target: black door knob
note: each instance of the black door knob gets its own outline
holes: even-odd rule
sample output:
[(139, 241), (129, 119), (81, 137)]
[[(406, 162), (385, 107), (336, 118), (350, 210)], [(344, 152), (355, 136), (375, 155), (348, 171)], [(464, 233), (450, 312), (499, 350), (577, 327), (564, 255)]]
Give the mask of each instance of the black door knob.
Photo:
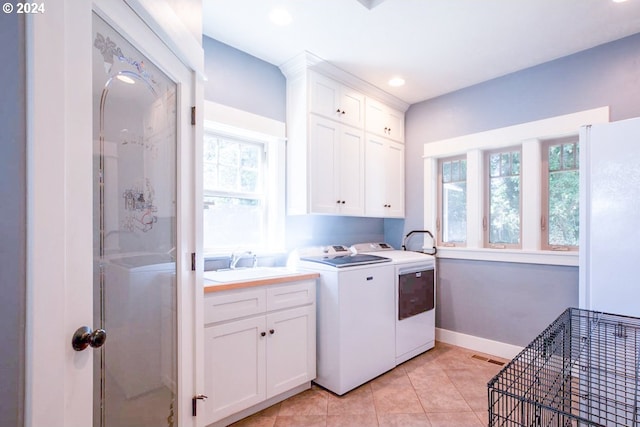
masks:
[(106, 341), (107, 337), (107, 332), (103, 329), (97, 329), (93, 331), (88, 326), (84, 326), (77, 329), (74, 334), (72, 338), (72, 346), (74, 350), (78, 351), (82, 351), (88, 347), (97, 348), (101, 347)]

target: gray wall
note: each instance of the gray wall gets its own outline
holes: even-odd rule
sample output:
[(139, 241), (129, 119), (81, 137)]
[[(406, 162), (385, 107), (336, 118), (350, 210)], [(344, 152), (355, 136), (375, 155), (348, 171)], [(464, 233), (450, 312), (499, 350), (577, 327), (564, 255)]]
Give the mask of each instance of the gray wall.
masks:
[(205, 84), (204, 99), (283, 122), (286, 120), (286, 79), (277, 67), (209, 37), (203, 36), (203, 47), (205, 54), (205, 72), (207, 80)]
[(0, 19), (0, 57), (0, 122), (0, 317), (0, 426), (23, 426), (24, 380), (24, 346), (26, 274), (26, 158), (25, 57), (24, 22), (23, 15), (2, 13)]
[[(422, 227), (423, 221), (423, 145), (430, 142), (603, 106), (611, 106), (611, 121), (640, 116), (640, 33), (633, 36), (413, 105), (406, 114), (407, 161), (406, 170), (406, 198), (407, 214), (405, 230)], [(439, 263), (439, 299), (437, 327), (523, 346), (567, 306), (578, 306), (578, 280), (577, 267), (558, 267), (440, 259)]]
[[(278, 67), (208, 37), (203, 37), (203, 46), (205, 53), (205, 68), (207, 79), (205, 86), (205, 99), (211, 101), (281, 121), (286, 121), (286, 80)], [(288, 251), (299, 247), (332, 244), (351, 244), (366, 241), (379, 241), (385, 239), (385, 222), (381, 219), (348, 217), (303, 215), (286, 217), (286, 244)], [(206, 268), (214, 268), (219, 265), (209, 262)]]
[[(618, 120), (640, 115), (640, 34), (413, 105), (406, 113), (406, 220), (300, 216), (287, 218), (288, 250), (303, 245), (384, 240), (399, 247), (403, 235), (412, 230), (423, 228), (424, 181), (422, 156), (424, 143), (608, 105), (611, 109), (611, 120)], [(547, 266), (438, 259), (439, 278), (437, 327), (517, 345), (524, 345), (568, 306), (576, 306), (578, 302), (578, 267)], [(203, 42), (208, 79), (205, 89), (205, 99), (284, 121), (286, 113), (285, 96), (285, 80), (277, 67), (206, 37)]]

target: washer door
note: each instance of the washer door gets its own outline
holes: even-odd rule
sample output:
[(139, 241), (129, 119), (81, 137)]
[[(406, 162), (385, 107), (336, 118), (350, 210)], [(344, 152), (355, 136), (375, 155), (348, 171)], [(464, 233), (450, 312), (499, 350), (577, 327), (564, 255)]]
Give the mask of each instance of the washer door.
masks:
[(403, 273), (399, 275), (398, 290), (398, 320), (402, 320), (433, 309), (435, 305), (434, 294), (434, 269)]

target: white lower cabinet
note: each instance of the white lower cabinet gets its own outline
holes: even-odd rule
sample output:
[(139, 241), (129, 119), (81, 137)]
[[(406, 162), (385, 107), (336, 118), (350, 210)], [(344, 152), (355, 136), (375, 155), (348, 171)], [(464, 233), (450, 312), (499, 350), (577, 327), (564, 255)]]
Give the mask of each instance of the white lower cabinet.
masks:
[[(203, 404), (206, 412), (203, 425), (208, 425), (239, 413), (246, 417), (252, 412), (248, 409), (265, 402), (284, 394), (283, 400), (287, 392), (311, 381), (316, 375), (316, 338), (315, 279), (287, 284), (270, 285), (257, 288), (230, 290), (205, 294), (205, 321), (215, 319), (213, 323), (205, 324), (205, 394), (209, 397)], [(229, 307), (239, 308), (237, 319)], [(257, 406), (254, 413), (263, 408)]]
[(205, 328), (205, 388), (208, 399), (205, 403), (207, 410), (207, 424), (223, 418), (260, 402), (264, 400), (266, 395), (265, 382), (266, 361), (265, 352), (265, 337), (259, 336), (266, 330), (266, 322), (264, 316), (237, 321)]
[[(266, 381), (266, 397), (270, 398), (312, 379), (315, 378), (315, 306), (306, 306), (267, 315), (267, 322)], [(313, 348), (313, 353), (309, 350)]]

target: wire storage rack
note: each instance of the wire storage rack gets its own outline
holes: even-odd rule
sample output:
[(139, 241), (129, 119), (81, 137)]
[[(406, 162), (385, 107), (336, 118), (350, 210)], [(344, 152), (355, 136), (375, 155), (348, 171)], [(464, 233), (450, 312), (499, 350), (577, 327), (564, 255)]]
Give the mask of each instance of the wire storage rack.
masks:
[(488, 383), (489, 427), (544, 426), (626, 426), (640, 427), (639, 395), (640, 331), (640, 319), (632, 317), (572, 308), (564, 312), (507, 365)]

